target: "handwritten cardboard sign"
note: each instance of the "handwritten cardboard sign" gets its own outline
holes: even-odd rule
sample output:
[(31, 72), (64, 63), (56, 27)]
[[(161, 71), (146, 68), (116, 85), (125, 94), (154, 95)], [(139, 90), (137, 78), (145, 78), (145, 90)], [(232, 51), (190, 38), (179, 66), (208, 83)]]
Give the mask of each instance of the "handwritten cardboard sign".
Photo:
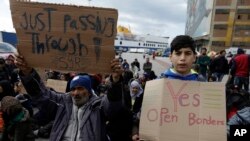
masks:
[(13, 23), (18, 37), (18, 49), (20, 54), (24, 56), (30, 66), (35, 67), (46, 68), (56, 70), (88, 72), (95, 73), (106, 72), (110, 72), (110, 61), (115, 57), (114, 46), (114, 39), (116, 35), (116, 27), (118, 15), (118, 11), (115, 9), (102, 8), (78, 6), (74, 6), (42, 3), (12, 0), (10, 0), (10, 5)]
[(49, 87), (50, 87), (54, 89), (55, 91), (65, 93), (67, 84), (67, 81), (58, 80), (48, 79), (46, 84), (48, 88)]
[(150, 81), (146, 83), (146, 85), (142, 107), (142, 110), (140, 124), (140, 137), (143, 139), (153, 141), (215, 141), (226, 141), (227, 138), (226, 133), (226, 119), (225, 96), (225, 84), (216, 82), (212, 83), (213, 82), (196, 82), (175, 80), (165, 79), (160, 79), (158, 80)]

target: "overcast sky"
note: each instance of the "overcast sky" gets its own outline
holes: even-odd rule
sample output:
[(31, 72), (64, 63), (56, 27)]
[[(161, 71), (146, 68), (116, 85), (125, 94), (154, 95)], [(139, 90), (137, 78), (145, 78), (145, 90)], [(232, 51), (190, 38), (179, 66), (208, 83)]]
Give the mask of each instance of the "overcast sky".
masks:
[[(138, 34), (149, 34), (159, 36), (165, 36), (170, 37), (170, 41), (177, 35), (184, 34), (185, 32), (186, 13), (187, 5), (187, 0), (91, 0), (90, 2), (87, 0), (35, 0), (41, 2), (49, 2), (70, 4), (101, 7), (106, 7), (118, 9), (119, 16), (118, 19), (118, 24), (123, 26), (130, 27), (133, 33)], [(0, 31), (15, 32), (12, 22), (9, 6), (9, 0), (0, 0)], [(30, 1), (36, 1), (32, 0)]]

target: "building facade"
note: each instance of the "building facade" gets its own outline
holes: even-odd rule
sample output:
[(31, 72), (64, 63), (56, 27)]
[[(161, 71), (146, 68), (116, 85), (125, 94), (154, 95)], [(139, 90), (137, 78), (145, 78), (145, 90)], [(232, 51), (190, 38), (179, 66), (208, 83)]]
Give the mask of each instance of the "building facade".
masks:
[[(188, 0), (188, 12), (187, 10), (188, 16), (186, 26), (186, 34), (192, 36), (196, 41), (198, 50), (202, 47), (206, 47), (210, 50), (218, 51), (232, 47), (240, 47), (244, 49), (250, 49), (250, 0)], [(193, 24), (194, 27), (190, 26), (192, 14), (197, 20), (193, 22), (197, 22), (200, 24)], [(198, 13), (202, 15), (198, 16), (192, 13)]]

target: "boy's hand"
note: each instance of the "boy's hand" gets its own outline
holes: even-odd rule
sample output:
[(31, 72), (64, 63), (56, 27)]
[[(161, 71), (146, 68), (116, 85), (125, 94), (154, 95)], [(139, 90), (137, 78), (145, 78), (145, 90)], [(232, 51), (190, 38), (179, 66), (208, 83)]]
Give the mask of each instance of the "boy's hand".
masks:
[(111, 62), (112, 76), (112, 78), (114, 82), (118, 82), (123, 72), (123, 71), (120, 61), (119, 63), (119, 59), (113, 59)]
[(32, 72), (32, 68), (29, 66), (28, 65), (23, 56), (21, 56), (17, 55), (16, 57), (15, 64), (20, 70), (20, 72), (21, 70), (24, 75), (28, 75)]

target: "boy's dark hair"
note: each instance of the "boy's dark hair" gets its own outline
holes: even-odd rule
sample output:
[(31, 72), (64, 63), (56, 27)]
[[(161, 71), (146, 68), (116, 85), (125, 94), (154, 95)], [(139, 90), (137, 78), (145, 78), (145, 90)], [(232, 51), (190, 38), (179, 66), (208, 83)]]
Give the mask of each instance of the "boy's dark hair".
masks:
[(181, 49), (182, 48), (189, 48), (194, 52), (192, 53), (196, 54), (195, 49), (195, 43), (192, 37), (191, 37), (187, 35), (178, 35), (180, 36), (176, 36), (171, 43), (171, 53), (172, 55), (173, 51), (177, 51)]

